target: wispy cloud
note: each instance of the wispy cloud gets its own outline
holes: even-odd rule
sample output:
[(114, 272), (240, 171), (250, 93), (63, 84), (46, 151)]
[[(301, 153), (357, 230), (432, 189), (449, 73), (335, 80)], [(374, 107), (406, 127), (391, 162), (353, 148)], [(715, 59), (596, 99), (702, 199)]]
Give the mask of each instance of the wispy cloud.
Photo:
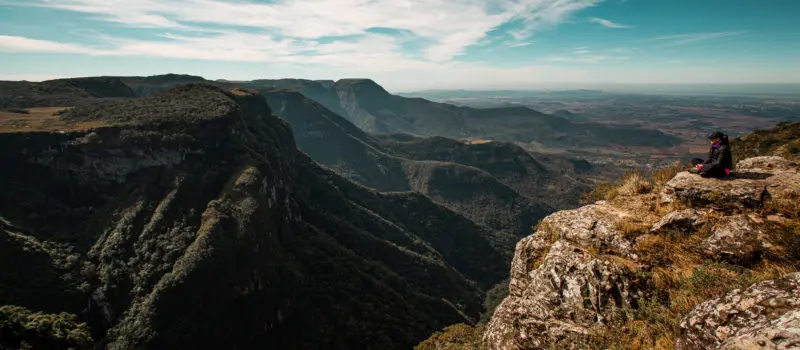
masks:
[(555, 56), (547, 58), (547, 61), (554, 62), (577, 63), (586, 63), (595, 64), (600, 63), (606, 61), (611, 61), (628, 60), (632, 57), (624, 56), (595, 55), (580, 54), (577, 56)]
[[(158, 28), (173, 32), (196, 30), (215, 32), (213, 28), (224, 27), (246, 32), (260, 31), (258, 35), (274, 42), (290, 41), (288, 45), (304, 46), (304, 41), (336, 37), (366, 36), (369, 29), (377, 27), (394, 29), (410, 33), (412, 37), (428, 44), (419, 51), (426, 60), (443, 62), (462, 54), (467, 47), (481, 43), (489, 32), (505, 25), (514, 24), (506, 33), (515, 39), (510, 45), (524, 45), (537, 30), (562, 23), (578, 11), (596, 4), (603, 0), (423, 0), (407, 1), (385, 0), (364, 1), (360, 0), (290, 0), (265, 3), (242, 0), (174, 0), (170, 1), (152, 0), (31, 0), (18, 5), (52, 8), (87, 14), (98, 20), (139, 28)], [(231, 48), (210, 45), (223, 44), (223, 40), (200, 40), (192, 48), (194, 52), (202, 51), (204, 57)], [(249, 50), (249, 43), (244, 43), (238, 48), (245, 52)], [(147, 43), (163, 48), (165, 43)], [(146, 43), (138, 43), (139, 50)]]
[(688, 34), (684, 34), (661, 36), (643, 40), (645, 41), (654, 42), (662, 42), (667, 46), (675, 46), (688, 44), (727, 37), (741, 35), (747, 33), (746, 31), (726, 31), (722, 32), (696, 33)]
[(530, 42), (521, 42), (509, 43), (508, 46), (513, 48), (518, 47), (523, 47), (531, 45), (535, 42), (532, 41), (528, 41)]
[(39, 40), (15, 36), (8, 36), (0, 35), (0, 52), (12, 52), (35, 53), (61, 53), (92, 54), (100, 52), (94, 49), (73, 44), (56, 42), (44, 40)]
[(619, 24), (606, 19), (595, 17), (589, 18), (589, 22), (596, 23), (608, 28), (622, 29), (633, 28), (632, 26), (628, 25)]

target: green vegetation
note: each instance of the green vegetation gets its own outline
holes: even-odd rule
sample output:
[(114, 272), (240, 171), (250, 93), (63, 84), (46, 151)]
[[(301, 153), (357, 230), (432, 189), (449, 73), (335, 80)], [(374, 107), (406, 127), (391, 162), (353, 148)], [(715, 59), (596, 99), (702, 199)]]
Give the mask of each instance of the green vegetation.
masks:
[(796, 159), (800, 158), (800, 122), (786, 122), (780, 124), (773, 128), (766, 130), (757, 131), (731, 141), (733, 155), (735, 160), (739, 160), (751, 157), (766, 155), (776, 155), (792, 159)]
[[(270, 115), (263, 98), (196, 85), (167, 91), (147, 99), (115, 101), (92, 106), (80, 106), (63, 114), (63, 120), (107, 121), (119, 127), (72, 133), (0, 133), (0, 161), (15, 172), (0, 172), (0, 211), (4, 218), (0, 248), (4, 283), (0, 285), (1, 299), (32, 310), (79, 315), (76, 322), (85, 322), (98, 343), (125, 348), (183, 348), (188, 347), (353, 348), (368, 344), (375, 348), (407, 349), (437, 329), (459, 322), (473, 322), (480, 317), (485, 292), (507, 277), (509, 256), (517, 237), (475, 223), (415, 192), (379, 193), (349, 181), (320, 166), (296, 149), (287, 123)], [(137, 168), (130, 165), (173, 157), (186, 149), (203, 149), (202, 155), (189, 154), (178, 164)], [(157, 140), (181, 139), (143, 151)], [(40, 164), (28, 159), (47, 156), (49, 160)], [(204, 122), (229, 112), (233, 117)], [(80, 142), (96, 136), (104, 142)], [(220, 106), (204, 106), (208, 99)], [(112, 181), (119, 174), (125, 182)]]
[(131, 123), (136, 124), (153, 123), (167, 121), (189, 121), (218, 118), (232, 114), (239, 108), (231, 98), (231, 93), (211, 85), (197, 84), (190, 84), (177, 87), (167, 91), (145, 98), (86, 104), (80, 105), (61, 113), (61, 118), (68, 121), (95, 121), (99, 120), (116, 123)]
[(92, 77), (88, 78), (79, 78), (51, 80), (38, 83), (23, 81), (0, 81), (0, 89), (3, 93), (0, 97), (0, 109), (11, 108), (70, 106), (85, 102), (96, 101), (106, 98), (127, 98), (135, 96), (134, 92), (118, 78), (108, 77)]
[(93, 342), (86, 323), (79, 323), (75, 315), (66, 313), (52, 314), (47, 314), (32, 311), (22, 307), (5, 305), (0, 307), (0, 348), (21, 349), (92, 349)]
[(472, 326), (464, 324), (456, 324), (447, 327), (435, 333), (429, 338), (414, 347), (414, 350), (483, 350), (488, 349), (482, 342), (481, 338), (485, 328), (485, 325)]

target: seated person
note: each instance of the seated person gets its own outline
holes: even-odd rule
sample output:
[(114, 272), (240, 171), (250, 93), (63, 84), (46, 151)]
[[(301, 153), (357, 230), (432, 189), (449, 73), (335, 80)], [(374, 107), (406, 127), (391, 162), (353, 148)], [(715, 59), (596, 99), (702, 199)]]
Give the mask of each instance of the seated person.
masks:
[(699, 158), (692, 159), (692, 165), (695, 166), (690, 172), (699, 174), (703, 177), (723, 178), (731, 174), (733, 166), (732, 163), (732, 156), (728, 136), (718, 131), (712, 133), (708, 136), (711, 146), (707, 160), (703, 160)]

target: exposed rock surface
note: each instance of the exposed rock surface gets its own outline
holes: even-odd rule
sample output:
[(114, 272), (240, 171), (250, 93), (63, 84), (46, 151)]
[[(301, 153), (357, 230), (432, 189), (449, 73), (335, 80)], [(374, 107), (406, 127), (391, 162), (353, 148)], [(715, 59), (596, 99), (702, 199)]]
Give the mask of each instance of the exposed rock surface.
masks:
[(671, 212), (664, 216), (660, 221), (653, 225), (650, 231), (654, 233), (657, 233), (672, 229), (687, 230), (692, 230), (707, 222), (707, 221), (697, 209), (691, 208), (672, 212)]
[(727, 349), (782, 349), (797, 348), (800, 344), (800, 320), (798, 320), (800, 304), (800, 273), (795, 273), (779, 279), (760, 282), (744, 290), (734, 290), (723, 297), (707, 301), (699, 305), (681, 321), (682, 334), (675, 348), (683, 350), (722, 348)]
[(538, 349), (555, 347), (575, 349), (585, 348), (590, 326), (620, 322), (625, 313), (620, 311), (637, 307), (637, 299), (640, 295), (639, 281), (623, 258), (616, 258), (600, 253), (599, 250), (612, 250), (622, 254), (630, 254), (632, 245), (615, 226), (619, 223), (634, 217), (601, 202), (574, 210), (558, 212), (545, 218), (537, 232), (519, 242), (512, 265), (509, 295), (497, 308), (487, 328), (485, 339), (492, 349)]
[[(604, 200), (573, 210), (560, 211), (545, 217), (536, 232), (518, 243), (512, 264), (508, 296), (497, 308), (484, 333), (484, 339), (491, 349), (545, 349), (554, 348), (583, 349), (591, 347), (594, 329), (622, 327), (623, 319), (629, 320), (644, 301), (655, 297), (659, 291), (643, 281), (638, 273), (650, 268), (651, 261), (638, 256), (630, 239), (642, 232), (641, 226), (649, 227), (649, 233), (638, 236), (636, 242), (642, 244), (664, 242), (669, 231), (677, 229), (696, 235), (704, 225), (713, 225), (711, 235), (697, 246), (688, 248), (694, 255), (705, 251), (707, 263), (723, 260), (744, 266), (757, 261), (763, 251), (774, 248), (762, 228), (768, 218), (758, 218), (747, 206), (762, 204), (800, 186), (796, 171), (779, 166), (744, 172), (744, 176), (729, 180), (707, 179), (688, 173), (680, 173), (666, 185), (667, 189), (662, 195), (683, 201), (694, 207), (673, 211), (659, 218), (641, 213), (620, 199), (611, 204)], [(684, 349), (705, 349), (721, 347), (735, 349), (767, 348), (772, 349), (790, 348), (798, 344), (797, 310), (800, 305), (800, 273), (786, 278), (757, 284), (744, 291), (735, 291), (722, 298), (709, 301), (697, 307), (680, 325), (685, 331), (678, 347)], [(739, 203), (740, 214), (726, 214), (712, 207), (731, 201)], [(655, 258), (673, 259), (669, 252), (657, 253)], [(781, 159), (772, 158), (768, 164), (784, 164)], [(664, 265), (678, 260), (662, 260)], [(760, 159), (747, 164), (760, 164)]]
[(745, 263), (752, 260), (760, 254), (767, 243), (764, 238), (763, 234), (754, 221), (745, 215), (736, 215), (722, 218), (714, 227), (711, 235), (702, 243), (702, 247), (707, 255), (715, 259), (727, 260), (732, 262)]
[(736, 168), (738, 171), (747, 170), (780, 171), (781, 170), (796, 170), (798, 166), (797, 163), (778, 156), (761, 156), (759, 157), (753, 157), (742, 160), (737, 163)]
[(620, 228), (625, 222), (635, 222), (639, 220), (636, 215), (615, 207), (603, 201), (584, 206), (577, 209), (560, 211), (550, 215), (543, 222), (547, 227), (564, 239), (586, 246), (591, 246), (602, 251), (612, 251), (621, 255), (632, 255), (632, 242), (625, 237)]
[(740, 334), (726, 340), (721, 344), (720, 349), (732, 350), (767, 349), (771, 350), (796, 349), (800, 348), (800, 310), (795, 309), (784, 314), (779, 318), (773, 321), (767, 326), (748, 331), (744, 331)]
[[(678, 174), (666, 184), (662, 194), (662, 202), (670, 202), (676, 200), (695, 206), (714, 206), (741, 205), (747, 207), (753, 207), (761, 205), (767, 198), (785, 196), (800, 193), (800, 173), (795, 169), (783, 170), (780, 165), (776, 165), (773, 170), (768, 171), (763, 168), (738, 170), (730, 177), (724, 179), (706, 178), (687, 172), (682, 172)], [(778, 162), (768, 164), (783, 164), (783, 160)]]

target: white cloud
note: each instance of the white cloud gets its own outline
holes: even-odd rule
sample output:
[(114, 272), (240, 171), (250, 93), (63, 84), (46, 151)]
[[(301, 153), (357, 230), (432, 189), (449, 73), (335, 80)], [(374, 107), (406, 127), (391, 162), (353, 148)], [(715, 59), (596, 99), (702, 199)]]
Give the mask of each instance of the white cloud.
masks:
[(512, 22), (519, 26), (508, 33), (519, 42), (525, 41), (538, 29), (559, 24), (569, 19), (575, 12), (598, 3), (603, 0), (375, 0), (371, 1), (353, 0), (286, 0), (267, 3), (227, 0), (32, 0), (19, 6), (40, 6), (91, 14), (94, 18), (135, 27), (161, 28), (172, 30), (201, 29), (214, 31), (208, 25), (256, 29), (275, 37), (287, 37), (297, 39), (315, 39), (334, 36), (363, 35), (371, 28), (378, 27), (407, 31), (431, 44), (421, 52), (428, 60), (445, 61), (461, 54), (465, 48), (478, 43), (491, 31), (502, 25)]
[(643, 40), (646, 41), (651, 41), (663, 42), (667, 46), (676, 46), (688, 44), (703, 41), (739, 35), (747, 33), (746, 31), (728, 31), (724, 32), (719, 32), (699, 33), (685, 34), (661, 36)]
[(78, 45), (66, 43), (61, 43), (44, 40), (39, 40), (15, 36), (8, 36), (0, 35), (0, 52), (14, 52), (37, 53), (65, 53), (88, 54), (92, 54), (98, 51)]
[(523, 47), (532, 45), (535, 42), (531, 41), (528, 41), (530, 42), (521, 42), (509, 43), (509, 45), (508, 46), (513, 48), (518, 47)]
[(632, 28), (632, 26), (616, 23), (606, 19), (595, 17), (593, 17), (588, 20), (593, 23), (597, 23), (607, 28), (611, 28), (622, 29)]

